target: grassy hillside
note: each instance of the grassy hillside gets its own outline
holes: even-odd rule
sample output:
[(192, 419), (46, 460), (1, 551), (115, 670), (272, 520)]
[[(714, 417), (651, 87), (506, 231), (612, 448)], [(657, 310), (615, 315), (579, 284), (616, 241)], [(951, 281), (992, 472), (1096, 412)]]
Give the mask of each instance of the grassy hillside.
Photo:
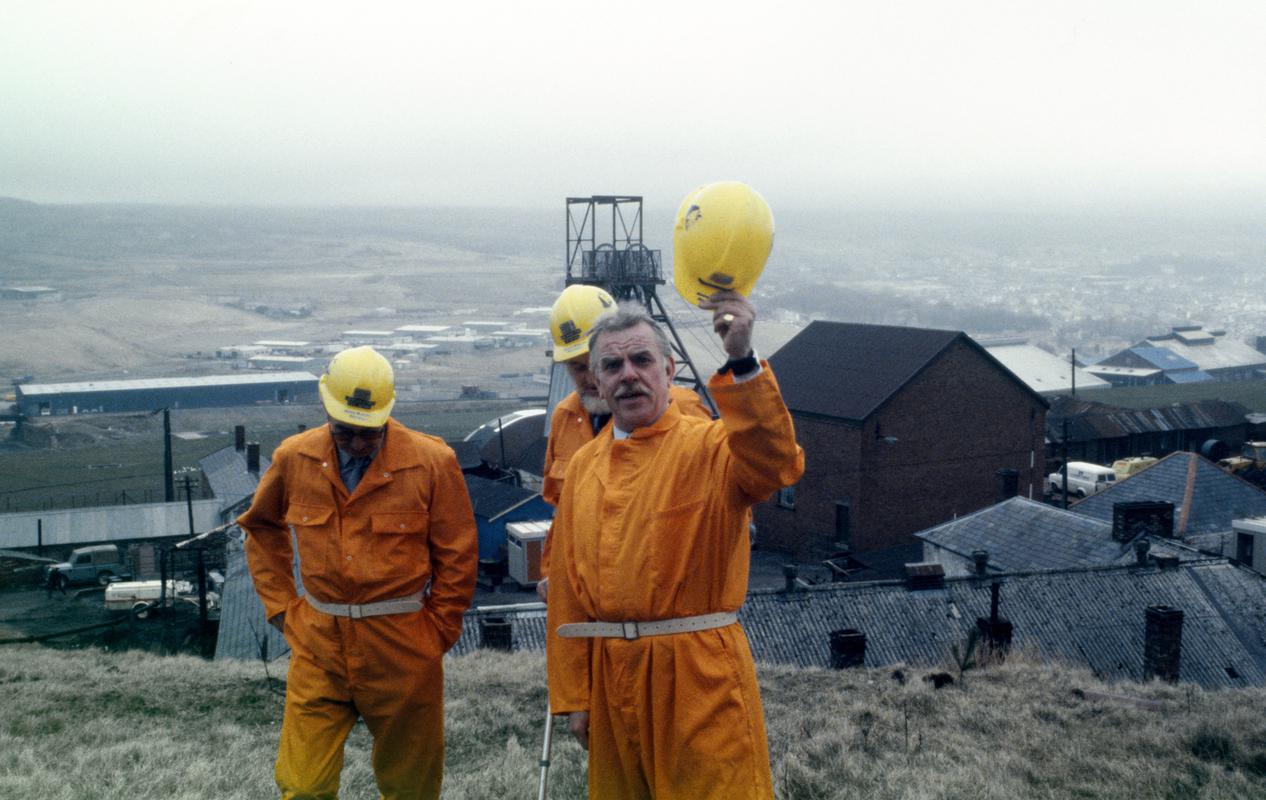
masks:
[[(1209, 692), (1186, 686), (1104, 685), (1086, 673), (1015, 658), (1003, 666), (971, 671), (954, 685), (935, 691), (914, 672), (903, 685), (886, 670), (829, 671), (763, 667), (762, 676), (777, 795), (788, 800), (847, 798), (1255, 798), (1266, 796), (1266, 690)], [(273, 796), (271, 771), (282, 712), (281, 688), (258, 664), (213, 664), (186, 657), (162, 658), (134, 653), (72, 652), (21, 646), (5, 649), (0, 660), (0, 798), (171, 800), (245, 800)], [(458, 799), (534, 798), (544, 709), (543, 660), (539, 655), (482, 653), (447, 662), (447, 768), (444, 797)], [(551, 798), (584, 798), (583, 754), (564, 732), (556, 741)], [(376, 797), (368, 764), (369, 737), (360, 725), (349, 738), (343, 797)]]

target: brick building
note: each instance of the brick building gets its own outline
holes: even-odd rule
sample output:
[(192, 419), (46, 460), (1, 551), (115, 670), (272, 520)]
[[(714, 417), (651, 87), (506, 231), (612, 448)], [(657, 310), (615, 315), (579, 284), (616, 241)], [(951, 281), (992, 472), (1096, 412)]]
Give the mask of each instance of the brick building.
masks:
[(1016, 470), (1018, 494), (1034, 498), (1042, 492), (1043, 438), (1047, 402), (963, 332), (815, 321), (770, 358), (806, 454), (806, 473), (800, 482), (755, 509), (760, 544), (808, 558), (846, 548), (859, 552), (913, 543), (912, 534), (997, 501), (1000, 469)]

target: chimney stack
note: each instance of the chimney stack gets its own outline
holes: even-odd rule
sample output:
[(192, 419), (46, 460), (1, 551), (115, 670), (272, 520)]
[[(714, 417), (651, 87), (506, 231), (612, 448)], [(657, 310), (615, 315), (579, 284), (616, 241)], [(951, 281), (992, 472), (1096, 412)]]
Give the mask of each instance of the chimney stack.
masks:
[(244, 425), (236, 425), (234, 429), (234, 435), (235, 449), (237, 452), (241, 452), (245, 450), (246, 442), (246, 434)]
[(932, 562), (905, 563), (906, 580), (907, 588), (911, 590), (944, 589), (944, 568), (940, 563)]
[(830, 655), (830, 664), (833, 669), (841, 669), (864, 666), (866, 643), (865, 634), (858, 630), (849, 628), (832, 631), (829, 635)]
[(499, 650), (508, 652), (512, 650), (512, 632), (511, 623), (503, 617), (495, 616), (491, 617), (479, 617), (480, 648)]
[(1123, 543), (1131, 541), (1141, 535), (1169, 538), (1173, 538), (1173, 503), (1161, 501), (1133, 501), (1113, 503), (1113, 522), (1112, 535), (1114, 540)]
[(983, 576), (987, 574), (988, 568), (989, 554), (987, 550), (973, 550), (972, 555), (976, 575)]
[(1150, 541), (1147, 537), (1142, 537), (1134, 542), (1135, 553), (1138, 566), (1145, 566), (1149, 563)]
[(1183, 612), (1178, 609), (1162, 605), (1146, 607), (1145, 618), (1144, 666), (1144, 681), (1149, 680), (1155, 677), (1173, 683), (1179, 679), (1180, 670)]
[(1009, 468), (1003, 468), (996, 471), (997, 481), (997, 502), (1001, 503), (1017, 495), (1018, 491), (1019, 474), (1017, 470)]
[(782, 565), (785, 582), (785, 592), (790, 593), (795, 592), (799, 588), (798, 571), (797, 565), (793, 563), (786, 563)]
[(246, 445), (246, 452), (247, 472), (257, 475), (260, 473), (260, 446), (258, 442), (248, 442)]

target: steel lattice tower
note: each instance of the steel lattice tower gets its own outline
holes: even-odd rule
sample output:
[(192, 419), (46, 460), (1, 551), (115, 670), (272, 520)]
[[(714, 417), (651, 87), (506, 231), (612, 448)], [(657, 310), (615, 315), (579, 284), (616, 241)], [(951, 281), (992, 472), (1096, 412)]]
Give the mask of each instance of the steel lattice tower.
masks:
[(698, 392), (715, 414), (716, 408), (657, 292), (657, 287), (664, 285), (661, 250), (647, 248), (643, 240), (642, 196), (595, 195), (590, 197), (566, 197), (566, 285), (587, 284), (602, 287), (619, 301), (634, 301), (642, 305), (650, 316), (664, 327), (673, 349), (676, 366), (675, 382)]

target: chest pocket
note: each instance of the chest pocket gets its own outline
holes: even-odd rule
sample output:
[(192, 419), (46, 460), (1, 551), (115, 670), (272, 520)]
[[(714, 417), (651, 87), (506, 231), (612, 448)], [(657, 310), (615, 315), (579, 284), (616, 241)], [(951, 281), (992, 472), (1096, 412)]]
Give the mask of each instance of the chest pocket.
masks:
[(405, 577), (429, 574), (429, 514), (424, 510), (416, 511), (380, 512), (370, 514), (370, 541), (366, 543), (373, 551), (373, 562), (383, 575), (395, 577)]
[(291, 503), (286, 511), (285, 522), (293, 528), (298, 545), (299, 557), (302, 565), (309, 570), (325, 570), (332, 557), (328, 551), (334, 546), (334, 538), (338, 535), (331, 524), (336, 510), (329, 507), (298, 503)]

